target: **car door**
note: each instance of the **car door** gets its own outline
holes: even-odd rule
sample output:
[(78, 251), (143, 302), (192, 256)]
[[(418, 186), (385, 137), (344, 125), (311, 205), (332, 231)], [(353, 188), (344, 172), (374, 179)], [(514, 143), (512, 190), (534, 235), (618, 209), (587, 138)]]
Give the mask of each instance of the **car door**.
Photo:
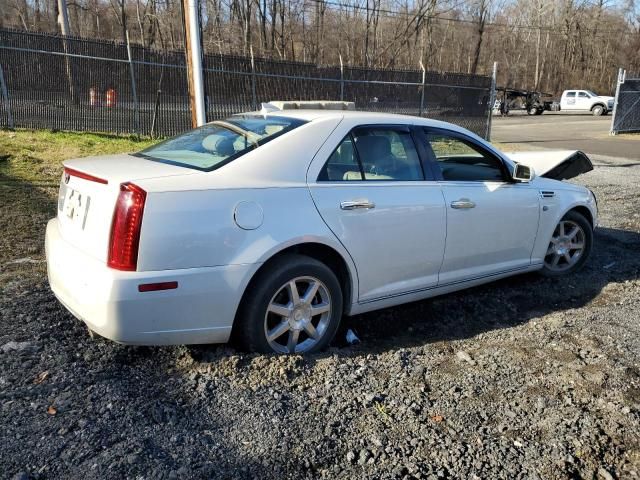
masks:
[(565, 92), (565, 104), (561, 105), (562, 109), (567, 110), (573, 110), (577, 109), (576, 100), (577, 93), (574, 91), (567, 91), (569, 92)]
[(576, 104), (576, 108), (580, 110), (590, 110), (591, 106), (591, 101), (592, 103), (591, 97), (588, 93), (583, 91), (578, 91), (580, 92), (577, 92)]
[(425, 129), (421, 132), (435, 171), (434, 175), (439, 176), (447, 213), (447, 234), (444, 258), (439, 277), (440, 285), (516, 270), (529, 266), (539, 221), (539, 193), (527, 183), (517, 183), (510, 181), (510, 175), (501, 159), (473, 139), (463, 134), (443, 129)]
[(359, 284), (358, 301), (365, 302), (415, 291), (437, 285), (439, 269), (443, 259), (445, 240), (445, 207), (439, 184), (432, 178), (426, 177), (409, 127), (400, 125), (384, 126), (373, 125), (354, 128), (342, 139), (326, 161), (316, 181), (308, 182), (312, 197), (322, 218), (352, 256), (357, 269)]

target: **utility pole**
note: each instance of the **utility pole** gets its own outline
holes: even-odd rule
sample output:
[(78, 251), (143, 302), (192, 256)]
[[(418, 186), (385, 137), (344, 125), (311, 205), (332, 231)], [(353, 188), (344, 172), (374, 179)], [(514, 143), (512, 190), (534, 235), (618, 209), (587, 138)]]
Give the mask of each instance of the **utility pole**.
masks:
[(69, 47), (67, 37), (69, 36), (70, 32), (69, 20), (67, 4), (66, 0), (57, 0), (58, 8), (58, 21), (63, 39), (63, 48), (65, 55), (65, 68), (69, 86), (69, 92), (72, 103), (77, 103), (73, 79), (73, 75), (72, 66), (69, 57), (67, 56)]
[(199, 0), (183, 0), (183, 7), (185, 26), (185, 50), (187, 65), (189, 92), (191, 111), (191, 122), (193, 128), (206, 124), (206, 115), (204, 97), (204, 84), (202, 66), (202, 54), (200, 36), (200, 4)]
[(66, 37), (69, 35), (70, 31), (67, 4), (66, 0), (58, 0), (58, 21), (62, 35)]

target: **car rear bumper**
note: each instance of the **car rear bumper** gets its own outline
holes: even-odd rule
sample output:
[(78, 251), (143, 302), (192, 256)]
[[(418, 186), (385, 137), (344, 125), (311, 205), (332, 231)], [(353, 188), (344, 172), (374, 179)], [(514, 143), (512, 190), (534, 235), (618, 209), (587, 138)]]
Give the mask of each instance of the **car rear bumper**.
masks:
[[(87, 255), (63, 239), (60, 234), (57, 219), (52, 219), (47, 226), (45, 246), (49, 281), (52, 291), (61, 303), (76, 317), (86, 323), (89, 328), (100, 335), (120, 343), (142, 345), (221, 343), (228, 341), (237, 307), (247, 281), (255, 265), (236, 265), (147, 272), (122, 272), (107, 267), (105, 263)], [(158, 282), (178, 282), (177, 289), (145, 292), (138, 292), (138, 285)]]

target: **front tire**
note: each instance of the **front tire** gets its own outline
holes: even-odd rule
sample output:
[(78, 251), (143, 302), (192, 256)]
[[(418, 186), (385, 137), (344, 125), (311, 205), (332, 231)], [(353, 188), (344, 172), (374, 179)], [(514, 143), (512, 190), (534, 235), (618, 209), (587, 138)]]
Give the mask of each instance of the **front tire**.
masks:
[(287, 254), (273, 261), (251, 282), (244, 295), (234, 330), (235, 337), (244, 348), (250, 351), (265, 353), (296, 354), (317, 352), (325, 348), (333, 338), (338, 328), (342, 315), (343, 296), (339, 281), (333, 271), (324, 264), (310, 257), (296, 254)]
[(589, 257), (593, 243), (593, 230), (591, 225), (585, 217), (576, 211), (569, 211), (555, 227), (546, 252), (542, 274), (549, 277), (558, 277), (572, 274), (581, 269)]
[(603, 115), (605, 111), (604, 107), (600, 105), (597, 105), (592, 108), (592, 114), (595, 116), (599, 116)]

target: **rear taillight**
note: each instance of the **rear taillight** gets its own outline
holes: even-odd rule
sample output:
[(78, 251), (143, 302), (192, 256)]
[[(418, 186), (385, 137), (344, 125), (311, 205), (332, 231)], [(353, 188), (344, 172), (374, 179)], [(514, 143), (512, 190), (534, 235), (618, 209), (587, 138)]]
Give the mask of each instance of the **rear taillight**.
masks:
[(108, 266), (118, 270), (135, 271), (137, 266), (137, 259), (143, 212), (147, 193), (139, 187), (131, 183), (125, 183), (120, 186), (119, 195), (115, 207), (111, 229), (108, 258)]

